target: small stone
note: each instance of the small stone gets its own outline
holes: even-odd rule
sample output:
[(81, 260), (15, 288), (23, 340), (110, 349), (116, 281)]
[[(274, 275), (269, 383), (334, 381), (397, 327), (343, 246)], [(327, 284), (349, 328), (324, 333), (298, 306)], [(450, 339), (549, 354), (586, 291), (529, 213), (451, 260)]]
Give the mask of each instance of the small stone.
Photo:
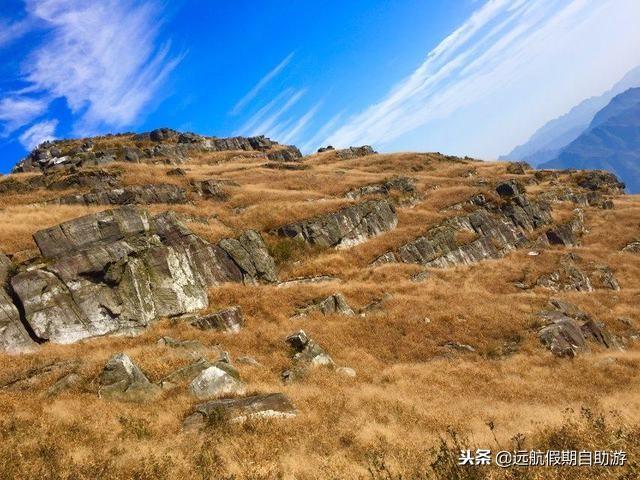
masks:
[(262, 368), (263, 366), (262, 364), (252, 357), (248, 356), (241, 356), (236, 359), (236, 362), (242, 364), (257, 368)]
[(496, 192), (502, 197), (508, 198), (523, 194), (525, 191), (523, 186), (518, 181), (514, 180), (509, 180), (501, 183), (496, 186)]

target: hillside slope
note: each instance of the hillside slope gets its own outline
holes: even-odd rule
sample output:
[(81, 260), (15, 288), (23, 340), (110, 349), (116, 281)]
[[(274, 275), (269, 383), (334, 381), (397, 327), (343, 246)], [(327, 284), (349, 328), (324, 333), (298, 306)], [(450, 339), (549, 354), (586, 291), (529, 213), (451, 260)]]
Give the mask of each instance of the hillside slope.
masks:
[[(179, 133), (167, 130), (136, 136), (131, 134), (42, 144), (13, 174), (0, 179), (0, 276), (2, 280), (0, 330), (0, 469), (7, 478), (214, 478), (237, 479), (522, 478), (523, 469), (458, 469), (459, 448), (626, 450), (630, 458), (637, 456), (640, 431), (640, 356), (637, 349), (640, 295), (640, 197), (624, 194), (614, 176), (601, 172), (535, 171), (522, 166), (426, 153), (377, 154), (369, 147), (325, 151), (304, 157), (267, 140), (216, 140), (192, 135), (186, 150)], [(582, 479), (584, 468), (531, 470), (531, 478)], [(634, 477), (636, 466), (589, 470), (605, 478)]]
[(640, 193), (640, 88), (633, 88), (617, 96), (604, 108), (596, 114), (587, 131), (562, 150), (558, 157), (542, 165), (545, 168), (564, 168), (601, 169), (613, 172), (625, 182), (630, 193)]

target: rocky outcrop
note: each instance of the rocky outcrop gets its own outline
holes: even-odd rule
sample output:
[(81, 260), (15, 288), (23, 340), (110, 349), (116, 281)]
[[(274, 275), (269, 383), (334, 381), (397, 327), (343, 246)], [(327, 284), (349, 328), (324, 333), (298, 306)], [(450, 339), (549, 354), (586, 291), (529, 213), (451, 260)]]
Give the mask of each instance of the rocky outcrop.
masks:
[(538, 336), (542, 344), (546, 346), (553, 354), (559, 357), (573, 357), (579, 353), (588, 350), (588, 342), (590, 341), (606, 348), (613, 346), (613, 341), (605, 326), (602, 322), (595, 321), (573, 304), (556, 299), (552, 299), (550, 304), (555, 310), (539, 312), (538, 316), (548, 323), (538, 331)]
[(584, 214), (580, 209), (576, 209), (571, 219), (548, 230), (545, 235), (547, 240), (550, 245), (559, 245), (567, 247), (578, 245), (581, 237), (585, 230), (584, 221)]
[(368, 145), (356, 147), (353, 146), (345, 149), (338, 150), (334, 150), (336, 154), (339, 159), (344, 160), (376, 154), (377, 153), (372, 147)]
[(338, 211), (280, 227), (275, 233), (281, 236), (300, 239), (310, 244), (325, 247), (347, 248), (363, 242), (372, 237), (393, 229), (397, 226), (397, 217), (395, 209), (387, 200), (372, 200), (346, 207)]
[(379, 183), (375, 183), (366, 185), (347, 191), (344, 196), (350, 199), (358, 199), (364, 196), (371, 195), (380, 195), (387, 196), (393, 192), (406, 196), (413, 196), (417, 195), (417, 192), (414, 180), (407, 177), (394, 177)]
[(243, 398), (215, 400), (198, 405), (194, 413), (186, 418), (183, 424), (184, 429), (203, 427), (209, 419), (227, 419), (231, 421), (242, 421), (253, 418), (288, 418), (296, 416), (296, 410), (289, 398), (281, 393), (271, 393), (273, 394), (255, 395)]
[(305, 277), (299, 277), (286, 280), (278, 283), (277, 287), (281, 288), (302, 285), (314, 284), (330, 282), (335, 281), (339, 281), (340, 279), (336, 277), (328, 275), (317, 275), (319, 276)]
[(173, 164), (182, 163), (191, 155), (199, 153), (227, 151), (253, 151), (262, 152), (272, 160), (285, 161), (297, 161), (303, 156), (295, 146), (283, 146), (263, 136), (220, 138), (203, 136), (191, 133), (181, 133), (166, 127), (146, 133), (135, 135), (127, 134), (110, 136), (108, 146), (97, 148), (103, 137), (88, 140), (79, 145), (77, 142), (63, 140), (52, 142), (46, 142), (40, 145), (14, 167), (13, 172), (47, 171), (64, 168), (98, 165), (116, 161), (131, 162), (151, 162), (162, 161)]
[(13, 193), (21, 193), (30, 192), (42, 188), (49, 190), (58, 190), (96, 188), (109, 189), (121, 187), (118, 171), (109, 171), (98, 169), (96, 170), (86, 170), (66, 172), (53, 172), (29, 177), (25, 179), (20, 179), (13, 176), (0, 181), (0, 194)]
[(259, 234), (247, 231), (237, 239), (225, 239), (218, 245), (212, 245), (195, 235), (178, 222), (174, 214), (166, 213), (152, 218), (143, 210), (129, 206), (82, 217), (35, 233), (33, 238), (46, 262), (22, 271), (10, 279), (19, 307), (24, 311), (24, 322), (39, 340), (60, 343), (71, 343), (84, 338), (117, 333), (135, 332), (159, 317), (170, 317), (206, 308), (208, 304), (207, 288), (225, 282), (255, 282), (277, 280), (274, 264)]
[(611, 268), (605, 265), (585, 262), (582, 257), (574, 253), (563, 254), (559, 261), (557, 269), (550, 273), (542, 275), (537, 279), (536, 284), (554, 291), (573, 291), (590, 292), (596, 289), (620, 290), (621, 287)]
[(585, 189), (610, 194), (623, 194), (626, 187), (613, 173), (602, 171), (591, 170), (584, 172), (580, 172), (575, 175), (575, 180), (577, 185)]
[(421, 264), (430, 267), (446, 267), (462, 264), (466, 265), (487, 259), (503, 257), (509, 251), (530, 244), (527, 235), (543, 226), (552, 223), (549, 206), (545, 203), (531, 200), (523, 193), (523, 188), (517, 181), (508, 181), (498, 185), (496, 189), (503, 200), (498, 204), (487, 201), (485, 197), (472, 203), (477, 209), (471, 213), (452, 217), (432, 228), (424, 235), (398, 248), (394, 252), (387, 252), (386, 258), (390, 259), (390, 253), (400, 262)]
[(132, 361), (130, 357), (123, 353), (119, 353), (111, 358), (107, 363), (99, 378), (99, 397), (123, 401), (136, 402), (144, 402), (154, 400), (158, 398), (160, 394), (160, 388), (156, 385), (152, 384), (136, 364)]
[(4, 351), (8, 353), (19, 353), (31, 350), (36, 346), (36, 342), (30, 337), (29, 333), (21, 321), (20, 314), (10, 295), (10, 289), (7, 284), (9, 278), (13, 267), (10, 259), (0, 252), (0, 351)]
[(199, 316), (190, 323), (192, 325), (202, 330), (215, 330), (224, 331), (232, 333), (238, 333), (244, 324), (244, 319), (240, 309), (237, 305), (208, 315)]
[(94, 205), (125, 205), (136, 204), (140, 205), (159, 204), (182, 204), (187, 202), (186, 191), (182, 188), (172, 184), (152, 184), (154, 185), (132, 186), (107, 190), (103, 188), (95, 189), (88, 193), (76, 195), (63, 196), (47, 203), (65, 204)]
[(297, 310), (294, 316), (297, 317), (304, 317), (314, 313), (319, 313), (323, 315), (327, 315), (340, 314), (349, 316), (354, 314), (354, 312), (346, 301), (343, 295), (339, 293), (336, 293), (328, 297), (315, 299)]

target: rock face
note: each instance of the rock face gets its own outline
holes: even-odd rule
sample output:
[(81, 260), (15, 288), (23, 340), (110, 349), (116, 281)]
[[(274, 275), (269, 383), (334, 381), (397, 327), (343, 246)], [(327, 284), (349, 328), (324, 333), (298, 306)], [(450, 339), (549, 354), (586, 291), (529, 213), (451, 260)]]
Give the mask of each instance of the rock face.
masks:
[(7, 284), (12, 268), (12, 262), (0, 251), (0, 351), (4, 351), (10, 353), (18, 353), (31, 350), (36, 344), (31, 338), (21, 320), (18, 310), (8, 292)]
[(125, 353), (119, 353), (111, 358), (107, 363), (99, 379), (99, 394), (101, 397), (123, 401), (142, 402), (153, 400), (159, 397), (160, 391), (159, 387), (151, 383), (137, 365)]
[(205, 399), (216, 398), (229, 395), (241, 395), (245, 393), (245, 388), (244, 384), (217, 366), (211, 366), (200, 373), (191, 383), (188, 390), (196, 397), (201, 400)]
[(224, 399), (207, 402), (197, 406), (195, 413), (186, 418), (183, 424), (184, 428), (195, 428), (203, 426), (208, 421), (215, 417), (227, 418), (232, 421), (243, 421), (250, 418), (288, 418), (296, 416), (296, 410), (288, 397), (281, 393), (274, 393), (263, 395), (256, 395), (248, 397), (235, 399)]
[(364, 196), (371, 195), (382, 195), (386, 196), (393, 192), (406, 195), (416, 195), (417, 191), (416, 190), (415, 182), (411, 179), (407, 177), (394, 177), (383, 182), (366, 185), (350, 190), (344, 194), (346, 198), (353, 199), (358, 199)]
[[(531, 201), (525, 194), (520, 194), (521, 188), (517, 182), (506, 182), (498, 186), (502, 193), (504, 203), (497, 205), (486, 202), (472, 213), (451, 218), (432, 228), (424, 235), (398, 248), (394, 255), (400, 262), (415, 263), (431, 267), (446, 267), (461, 264), (470, 264), (486, 259), (503, 257), (508, 251), (528, 244), (526, 234), (552, 222), (548, 205), (544, 203)], [(471, 240), (461, 243), (457, 237), (462, 231), (471, 236)]]
[(550, 245), (574, 246), (578, 246), (581, 235), (585, 232), (584, 221), (584, 217), (583, 212), (579, 209), (575, 209), (572, 219), (551, 229), (546, 232), (546, 237)]
[(100, 188), (85, 194), (64, 196), (53, 201), (50, 203), (67, 204), (94, 205), (119, 205), (138, 204), (142, 205), (155, 204), (179, 204), (186, 203), (187, 199), (185, 189), (171, 184), (153, 184), (155, 185), (133, 186), (108, 190)]
[(159, 160), (174, 164), (183, 163), (190, 155), (203, 152), (233, 151), (237, 150), (262, 152), (272, 160), (285, 161), (297, 161), (303, 156), (295, 146), (283, 146), (263, 136), (253, 137), (237, 137), (225, 138), (207, 137), (191, 133), (181, 133), (165, 127), (154, 131), (133, 136), (128, 134), (110, 136), (112, 140), (120, 139), (136, 145), (132, 147), (119, 146), (117, 142), (111, 142), (109, 147), (98, 149), (95, 144), (101, 139), (88, 140), (81, 144), (65, 141), (46, 142), (40, 145), (14, 167), (13, 172), (49, 171), (55, 169), (84, 166), (99, 165), (115, 161), (136, 162), (155, 162)]
[[(248, 231), (239, 238), (223, 241), (224, 245), (212, 245), (192, 233), (178, 222), (174, 214), (165, 213), (151, 219), (145, 211), (131, 205), (79, 218), (35, 233), (34, 238), (46, 262), (42, 266), (19, 273), (11, 279), (11, 285), (24, 311), (25, 321), (38, 339), (69, 344), (84, 338), (108, 334), (134, 332), (160, 317), (175, 316), (205, 308), (208, 304), (207, 288), (225, 282), (258, 282), (275, 278), (275, 270), (265, 270), (265, 265), (274, 265), (259, 234)], [(240, 252), (227, 246), (237, 244), (247, 246)]]
[(277, 231), (277, 235), (300, 239), (310, 244), (325, 247), (347, 248), (363, 242), (372, 237), (393, 229), (397, 226), (397, 217), (395, 209), (388, 201), (382, 200), (374, 201), (372, 200), (347, 207), (338, 211), (281, 227)]
[(217, 330), (226, 331), (232, 333), (238, 333), (244, 324), (244, 319), (239, 307), (235, 306), (209, 315), (200, 316), (190, 323), (192, 325), (202, 330)]
[(555, 355), (559, 357), (572, 357), (588, 349), (588, 340), (606, 348), (610, 348), (614, 344), (603, 322), (596, 322), (574, 305), (553, 298), (550, 303), (556, 310), (539, 312), (539, 316), (549, 323), (538, 331), (538, 336), (541, 342)]
[(377, 153), (372, 147), (368, 145), (356, 147), (353, 146), (348, 148), (335, 151), (338, 158), (344, 160), (376, 154)]

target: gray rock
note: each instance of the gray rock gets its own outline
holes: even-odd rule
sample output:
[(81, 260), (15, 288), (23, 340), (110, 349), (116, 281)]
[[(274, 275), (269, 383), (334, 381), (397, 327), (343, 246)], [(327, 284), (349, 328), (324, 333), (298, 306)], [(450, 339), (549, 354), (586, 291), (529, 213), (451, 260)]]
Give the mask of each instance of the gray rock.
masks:
[(397, 258), (393, 252), (387, 252), (374, 259), (370, 264), (370, 266), (378, 266), (386, 264), (393, 263), (397, 262)]
[(7, 256), (0, 252), (0, 286), (4, 286), (7, 282), (10, 273), (13, 267), (11, 260)]
[(208, 307), (208, 288), (224, 282), (254, 282), (259, 280), (275, 278), (275, 272), (268, 267), (274, 264), (259, 234), (252, 232), (245, 233), (237, 240), (228, 240), (220, 243), (245, 246), (242, 258), (234, 251), (232, 256), (219, 246), (212, 245), (190, 232), (169, 212), (150, 219), (145, 212), (133, 206), (89, 215), (37, 233), (33, 236), (47, 261), (41, 267), (19, 273), (11, 279), (11, 284), (24, 309), (26, 321), (37, 339), (69, 344), (84, 338), (109, 334), (137, 332), (159, 317), (173, 317)]
[(241, 395), (245, 393), (245, 385), (229, 374), (216, 366), (211, 366), (200, 373), (191, 383), (189, 387), (190, 392), (200, 400), (232, 395)]
[(634, 253), (640, 253), (640, 241), (633, 241), (626, 245), (622, 250), (623, 252)]
[(258, 232), (251, 230), (246, 231), (236, 239), (224, 239), (218, 244), (233, 260), (243, 271), (243, 281), (246, 283), (255, 283), (259, 281), (274, 283), (278, 282), (277, 273), (274, 259), (270, 255), (266, 245)]
[(383, 182), (370, 184), (347, 191), (344, 196), (351, 199), (358, 199), (364, 196), (371, 195), (381, 195), (388, 196), (391, 192), (395, 192), (406, 195), (415, 195), (417, 193), (414, 180), (407, 177), (394, 177)]
[(339, 293), (336, 293), (328, 297), (320, 298), (313, 300), (303, 307), (299, 308), (294, 316), (299, 317), (307, 316), (317, 312), (323, 315), (341, 314), (349, 316), (355, 313), (347, 303), (343, 295)]
[(573, 357), (580, 351), (585, 350), (586, 344), (579, 322), (567, 316), (556, 321), (550, 325), (542, 328), (538, 333), (541, 342), (555, 355), (561, 357)]
[(283, 382), (292, 382), (304, 378), (310, 369), (322, 366), (324, 367), (335, 368), (335, 364), (327, 352), (319, 345), (307, 336), (304, 331), (301, 330), (288, 336), (285, 341), (294, 350), (293, 365), (290, 369), (284, 371), (281, 375)]
[(241, 310), (237, 305), (208, 315), (201, 316), (192, 321), (190, 324), (202, 330), (216, 330), (225, 331), (231, 333), (238, 333), (244, 324), (244, 319)]
[(163, 378), (158, 382), (163, 389), (168, 389), (168, 387), (173, 387), (185, 382), (190, 381), (200, 374), (203, 371), (213, 366), (209, 361), (202, 357), (185, 366), (174, 371)]
[(63, 204), (96, 205), (135, 205), (160, 204), (164, 203), (169, 204), (182, 204), (187, 202), (185, 189), (171, 184), (153, 184), (155, 185), (133, 186), (108, 190), (103, 188), (95, 189), (88, 193), (75, 195), (63, 196), (47, 203)]
[(411, 281), (415, 283), (419, 283), (423, 282), (427, 280), (432, 276), (430, 272), (426, 271), (422, 271), (412, 275), (410, 278)]
[(186, 176), (186, 171), (183, 169), (178, 167), (168, 170), (166, 173), (166, 175), (171, 176)]
[(576, 183), (583, 188), (589, 190), (612, 194), (623, 194), (625, 189), (625, 184), (619, 181), (617, 177), (612, 173), (604, 171), (592, 171), (580, 172), (578, 173)]
[(397, 226), (397, 217), (395, 209), (388, 201), (379, 200), (377, 201), (369, 201), (347, 207), (338, 211), (281, 227), (277, 231), (278, 235), (291, 238), (299, 238), (310, 244), (325, 247), (347, 248), (363, 242), (372, 237), (393, 229)]
[(203, 427), (205, 423), (213, 418), (220, 418), (227, 419), (231, 421), (242, 421), (253, 418), (290, 418), (295, 416), (297, 412), (295, 408), (287, 396), (280, 393), (272, 393), (274, 394), (258, 395), (241, 398), (216, 400), (197, 405), (195, 413), (186, 418), (183, 424), (185, 429)]
[(83, 379), (76, 373), (70, 373), (63, 376), (50, 387), (47, 391), (46, 396), (48, 397), (52, 397), (56, 396), (64, 391), (68, 390), (81, 383)]
[(352, 159), (365, 156), (372, 155), (377, 153), (372, 147), (368, 145), (356, 147), (353, 146), (348, 148), (335, 151), (336, 155), (342, 160)]
[(222, 183), (218, 181), (214, 180), (206, 180), (202, 181), (195, 181), (191, 182), (191, 184), (199, 195), (205, 198), (220, 201), (225, 201), (229, 199), (229, 195), (223, 187)]
[(580, 238), (585, 231), (583, 214), (581, 210), (576, 209), (572, 219), (551, 229), (546, 232), (546, 237), (550, 245), (576, 246), (579, 244)]
[(1, 286), (0, 289), (0, 351), (8, 353), (21, 353), (33, 350), (37, 345), (30, 336), (22, 322), (18, 311), (11, 298)]
[(463, 343), (449, 341), (449, 342), (445, 343), (444, 346), (451, 349), (461, 352), (469, 353), (473, 353), (477, 350), (471, 346), (466, 344), (461, 344)]
[(105, 398), (122, 401), (137, 402), (142, 402), (151, 401), (157, 399), (160, 394), (160, 388), (156, 385), (152, 384), (136, 364), (124, 353), (119, 353), (111, 358), (107, 363), (102, 373), (99, 378), (99, 396)]
[(525, 190), (521, 183), (515, 180), (508, 180), (510, 181), (503, 182), (497, 185), (495, 191), (502, 197), (508, 198), (524, 194)]

